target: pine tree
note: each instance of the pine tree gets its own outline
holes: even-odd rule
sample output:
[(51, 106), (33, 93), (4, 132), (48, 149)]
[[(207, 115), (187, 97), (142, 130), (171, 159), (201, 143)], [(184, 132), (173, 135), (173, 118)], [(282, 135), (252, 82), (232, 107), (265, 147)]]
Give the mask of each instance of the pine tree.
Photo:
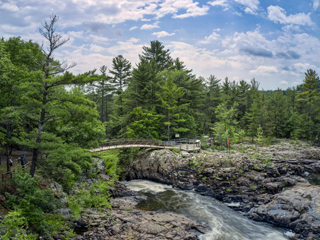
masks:
[(319, 110), (320, 92), (320, 84), (319, 77), (315, 71), (309, 68), (305, 74), (305, 78), (303, 83), (300, 88), (301, 88), (301, 92), (298, 93), (298, 101), (303, 109), (302, 113), (304, 121), (304, 127), (305, 135), (306, 139), (314, 138), (317, 134), (319, 128), (320, 131), (320, 127), (315, 127), (320, 123), (319, 114), (320, 108)]
[(160, 106), (163, 110), (165, 118), (164, 124), (166, 128), (167, 132), (167, 139), (169, 140), (173, 133), (182, 133), (190, 130), (185, 126), (178, 126), (178, 123), (183, 123), (187, 120), (184, 117), (184, 112), (189, 104), (187, 103), (183, 104), (179, 104), (178, 99), (184, 96), (184, 92), (182, 87), (178, 87), (174, 82), (175, 71), (169, 71), (165, 73), (166, 79), (165, 78), (162, 86), (160, 84), (161, 92), (157, 94), (158, 99), (162, 102)]
[(142, 55), (139, 55), (141, 61), (143, 60), (149, 62), (153, 61), (155, 62), (157, 67), (157, 71), (161, 71), (165, 69), (171, 69), (173, 65), (173, 61), (170, 55), (169, 50), (170, 49), (165, 49), (165, 48), (162, 43), (157, 40), (155, 40), (150, 42), (150, 47), (146, 46), (143, 46), (143, 51)]
[(255, 101), (251, 106), (247, 113), (246, 112), (246, 117), (248, 121), (249, 125), (248, 131), (249, 135), (251, 135), (252, 142), (254, 141), (254, 137), (256, 133), (257, 129), (259, 125), (259, 120), (260, 114), (259, 107), (257, 101)]

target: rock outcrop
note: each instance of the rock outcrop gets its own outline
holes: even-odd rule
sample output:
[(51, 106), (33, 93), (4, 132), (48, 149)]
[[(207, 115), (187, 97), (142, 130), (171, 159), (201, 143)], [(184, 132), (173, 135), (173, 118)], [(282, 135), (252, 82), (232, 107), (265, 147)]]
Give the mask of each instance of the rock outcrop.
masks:
[(288, 140), (278, 144), (267, 147), (259, 147), (252, 145), (237, 145), (231, 154), (224, 152), (212, 152), (190, 153), (184, 152), (176, 153), (166, 150), (156, 150), (136, 159), (132, 167), (127, 173), (126, 180), (137, 179), (146, 179), (178, 187), (183, 190), (193, 189), (200, 194), (210, 196), (224, 202), (236, 210), (247, 212), (249, 217), (259, 221), (265, 221), (273, 224), (291, 229), (296, 232), (299, 239), (306, 239), (311, 236), (315, 236), (320, 239), (320, 216), (317, 211), (320, 202), (319, 187), (307, 184), (308, 176), (320, 174), (320, 149), (302, 143), (298, 144), (290, 144)]
[(170, 212), (160, 213), (152, 211), (143, 211), (135, 209), (135, 206), (142, 197), (135, 196), (131, 197), (116, 198), (110, 201), (113, 206), (113, 209), (104, 212), (100, 212), (89, 209), (83, 210), (78, 223), (82, 228), (87, 226), (88, 230), (82, 236), (80, 235), (74, 238), (74, 240), (80, 240), (84, 239), (88, 240), (103, 239), (117, 240), (124, 239), (151, 239), (158, 240), (177, 239), (194, 240), (198, 239), (197, 235), (206, 232), (207, 228), (190, 219), (183, 215)]

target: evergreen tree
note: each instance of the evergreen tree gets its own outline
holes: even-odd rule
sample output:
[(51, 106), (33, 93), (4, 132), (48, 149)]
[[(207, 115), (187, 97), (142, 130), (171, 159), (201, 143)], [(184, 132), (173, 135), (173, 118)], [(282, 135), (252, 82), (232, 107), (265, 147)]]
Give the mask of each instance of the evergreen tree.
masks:
[(172, 68), (173, 62), (168, 49), (165, 49), (165, 48), (162, 43), (157, 40), (155, 40), (150, 42), (150, 47), (146, 46), (143, 46), (143, 50), (142, 55), (139, 55), (141, 61), (151, 62), (152, 60), (156, 63), (157, 69), (157, 71), (161, 71), (163, 70)]
[(131, 114), (132, 118), (133, 118), (131, 123), (127, 126), (127, 134), (126, 132), (127, 137), (132, 138), (140, 138), (155, 139), (159, 139), (159, 128), (160, 122), (163, 116), (156, 114), (155, 110), (150, 111), (142, 109), (141, 107), (138, 107), (133, 110)]
[(278, 138), (283, 137), (285, 134), (284, 129), (287, 119), (287, 115), (283, 113), (285, 113), (287, 108), (285, 102), (286, 104), (286, 100), (285, 97), (280, 89), (279, 89), (274, 93), (270, 94), (269, 98), (268, 99), (268, 105), (269, 111), (268, 109), (269, 116), (269, 120), (270, 126), (272, 130), (273, 135)]
[(213, 123), (217, 121), (215, 110), (220, 103), (220, 99), (221, 89), (219, 84), (221, 80), (216, 78), (214, 75), (210, 75), (210, 77), (206, 80), (204, 92), (205, 91), (204, 113), (204, 120), (203, 129), (202, 133), (205, 134), (206, 130), (211, 128), (213, 127)]
[(184, 96), (183, 88), (178, 86), (174, 83), (174, 79), (175, 71), (169, 71), (165, 73), (166, 78), (160, 87), (162, 91), (156, 95), (162, 103), (160, 106), (163, 110), (165, 118), (164, 124), (167, 131), (167, 139), (169, 140), (174, 133), (181, 133), (188, 132), (190, 128), (180, 126), (179, 128), (178, 123), (182, 123), (186, 121), (184, 117), (185, 113), (184, 112), (189, 104), (187, 103), (183, 104), (179, 104), (178, 99)]
[(249, 110), (247, 111), (246, 116), (247, 119), (249, 124), (248, 129), (249, 136), (251, 136), (251, 140), (252, 142), (254, 141), (254, 137), (257, 131), (257, 129), (259, 125), (259, 119), (260, 113), (257, 101), (255, 101), (251, 106)]
[(304, 126), (305, 135), (306, 139), (314, 138), (317, 134), (317, 131), (320, 127), (315, 127), (320, 123), (319, 114), (319, 106), (320, 94), (319, 96), (320, 90), (320, 83), (318, 74), (314, 70), (310, 69), (305, 73), (305, 78), (303, 83), (300, 88), (301, 88), (301, 92), (297, 96), (299, 102), (303, 107), (302, 115)]

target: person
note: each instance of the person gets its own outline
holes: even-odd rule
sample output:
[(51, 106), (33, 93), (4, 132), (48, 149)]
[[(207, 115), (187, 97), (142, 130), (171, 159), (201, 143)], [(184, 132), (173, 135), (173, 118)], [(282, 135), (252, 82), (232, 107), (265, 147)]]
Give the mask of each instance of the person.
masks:
[(9, 161), (10, 171), (12, 167), (13, 166), (13, 162), (12, 157), (10, 157)]
[(17, 162), (19, 165), (21, 162), (20, 157), (18, 157)]
[(230, 140), (227, 140), (227, 150), (230, 154)]
[(24, 153), (20, 159), (22, 167), (23, 168), (24, 168), (25, 162), (25, 155)]

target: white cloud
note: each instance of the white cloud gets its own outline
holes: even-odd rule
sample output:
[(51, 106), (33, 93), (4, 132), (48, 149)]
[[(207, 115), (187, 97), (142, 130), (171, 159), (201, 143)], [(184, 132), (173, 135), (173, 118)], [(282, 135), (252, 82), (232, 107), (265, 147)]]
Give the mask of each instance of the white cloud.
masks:
[(95, 52), (102, 52), (106, 50), (106, 48), (99, 46), (95, 44), (91, 44), (90, 47), (90, 51)]
[(159, 28), (158, 23), (159, 25), (159, 21), (157, 21), (152, 24), (145, 24), (139, 29), (148, 30), (156, 28)]
[(259, 8), (259, 4), (260, 4), (259, 0), (233, 0), (236, 2), (241, 5), (245, 7), (244, 11), (249, 14), (253, 14), (256, 15)]
[(288, 16), (286, 15), (286, 11), (282, 8), (278, 6), (272, 6), (272, 5), (268, 7), (268, 17), (271, 21), (278, 22), (282, 24), (288, 24), (305, 25), (309, 25), (309, 26), (313, 25), (313, 23), (310, 17), (310, 14), (300, 13), (293, 15), (292, 14)]
[(280, 83), (284, 85), (288, 85), (288, 82), (286, 81), (281, 81)]
[(191, 17), (201, 16), (206, 15), (208, 11), (211, 8), (208, 6), (198, 7), (198, 2), (194, 2), (196, 3), (191, 3), (186, 6), (186, 13), (178, 15), (174, 15), (173, 18), (179, 18), (181, 19)]
[(130, 28), (129, 31), (131, 31), (138, 28), (137, 26), (134, 26)]
[[(182, 18), (201, 16), (206, 15), (209, 9), (209, 6), (204, 5), (201, 7), (197, 6), (200, 4), (197, 2), (192, 1), (194, 0), (164, 0), (160, 5), (159, 3), (159, 7), (160, 8), (155, 11), (156, 16), (158, 19), (164, 16), (169, 14), (173, 14), (173, 18), (179, 18), (184, 19)], [(180, 14), (176, 14), (182, 9), (186, 11), (187, 12)]]
[(210, 4), (212, 6), (220, 6), (225, 8), (229, 6), (228, 2), (227, 4), (228, 0), (215, 0), (207, 3)]
[(13, 2), (12, 1), (6, 2), (4, 3), (0, 1), (0, 9), (1, 9), (9, 11), (15, 12), (19, 11), (19, 7)]
[(169, 36), (175, 35), (175, 33), (171, 33), (171, 34), (165, 31), (161, 31), (159, 32), (155, 32), (151, 34), (157, 36), (157, 38), (159, 38)]
[(316, 10), (319, 8), (320, 4), (320, 0), (313, 0), (313, 9)]
[(217, 33), (214, 31), (220, 31), (220, 29), (215, 29), (212, 33), (211, 35), (205, 37), (205, 40), (202, 40), (198, 42), (201, 44), (208, 44), (214, 41), (219, 40), (221, 36)]
[(254, 70), (251, 70), (250, 73), (257, 74), (261, 75), (274, 74), (279, 72), (275, 66), (261, 66), (263, 65), (260, 66)]
[[(224, 10), (228, 10), (233, 2), (241, 6), (244, 11), (248, 14), (252, 14), (256, 15), (258, 10), (259, 10), (259, 4), (260, 4), (259, 0), (214, 0), (210, 2), (207, 3), (210, 4), (212, 6), (220, 6), (224, 8)], [(235, 10), (234, 14), (240, 16), (242, 16), (242, 14), (236, 11)]]

